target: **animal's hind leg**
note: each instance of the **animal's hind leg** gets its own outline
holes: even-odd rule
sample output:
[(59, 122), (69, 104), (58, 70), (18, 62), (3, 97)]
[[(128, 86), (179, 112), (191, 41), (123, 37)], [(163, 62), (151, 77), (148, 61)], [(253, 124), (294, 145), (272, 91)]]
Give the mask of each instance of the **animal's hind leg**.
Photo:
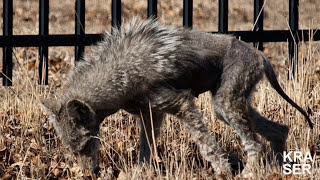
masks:
[(272, 153), (270, 154), (275, 156), (280, 165), (283, 163), (283, 159), (282, 154), (283, 152), (286, 148), (286, 141), (288, 134), (289, 130), (288, 126), (279, 124), (280, 123), (273, 122), (262, 116), (254, 109), (251, 106), (249, 110), (250, 112), (250, 116), (252, 117), (254, 126), (258, 134), (259, 134), (269, 141), (270, 141), (271, 149)]
[(247, 154), (247, 163), (243, 172), (244, 176), (245, 175), (251, 176), (250, 172), (254, 165), (259, 162), (263, 150), (263, 146), (257, 139), (252, 122), (252, 120), (250, 117), (248, 109), (248, 105), (246, 101), (241, 102), (241, 100), (235, 101), (237, 99), (230, 98), (216, 94), (213, 99), (215, 112), (219, 119), (222, 119), (228, 123), (235, 131), (240, 138)]
[[(152, 117), (150, 117), (150, 112), (144, 112), (146, 113), (142, 113), (142, 117), (139, 118), (141, 119), (140, 126), (141, 126), (140, 133), (140, 152), (139, 161), (142, 162), (146, 161), (148, 164), (150, 161), (150, 155), (152, 151), (154, 141), (153, 143), (154, 138), (156, 140), (160, 132), (161, 125), (163, 120), (164, 114), (159, 112), (152, 112)], [(152, 126), (153, 128), (154, 137), (153, 139), (152, 132)]]
[[(223, 73), (221, 77), (221, 82), (220, 86), (214, 94), (213, 97), (213, 102), (215, 111), (218, 118), (224, 121), (232, 127), (240, 138), (247, 154), (247, 163), (242, 173), (246, 176), (250, 176), (253, 175), (251, 171), (256, 165), (259, 161), (261, 156), (264, 149), (263, 145), (258, 141), (251, 117), (249, 112), (250, 102), (250, 95), (252, 90), (256, 84), (262, 76), (262, 72), (263, 66), (257, 61), (253, 60), (252, 61), (253, 57), (247, 60), (241, 59), (234, 60), (234, 64), (231, 64)], [(248, 52), (248, 56), (253, 56), (250, 52)], [(238, 58), (241, 58), (240, 54)]]

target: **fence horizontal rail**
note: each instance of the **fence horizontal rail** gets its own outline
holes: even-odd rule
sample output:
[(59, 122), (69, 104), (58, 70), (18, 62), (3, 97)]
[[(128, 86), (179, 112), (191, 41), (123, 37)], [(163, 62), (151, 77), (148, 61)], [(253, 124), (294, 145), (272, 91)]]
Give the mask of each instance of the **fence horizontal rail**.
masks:
[[(0, 47), (27, 47), (50, 46), (88, 46), (93, 44), (101, 40), (102, 40), (102, 34), (86, 34), (80, 35), (68, 34), (63, 35), (43, 35), (45, 36), (37, 35), (24, 35), (4, 36), (0, 36)], [(229, 31), (225, 33), (232, 34), (238, 37), (242, 40), (248, 42), (254, 42), (258, 41), (269, 42), (285, 42), (289, 40), (287, 39), (292, 39), (292, 33), (288, 30), (265, 30), (260, 32), (258, 31)], [(310, 36), (315, 40), (320, 40), (320, 31), (313, 30), (298, 30), (298, 39), (300, 40), (309, 41)], [(217, 33), (216, 31), (211, 33)], [(310, 35), (311, 32), (314, 35)]]
[(19, 47), (28, 47), (49, 46), (86, 46), (91, 45), (96, 42), (102, 39), (102, 34), (88, 34), (78, 35), (70, 34), (67, 34), (63, 35), (46, 35), (42, 36), (36, 35), (26, 35), (4, 36), (0, 36), (0, 47), (6, 46)]
[[(263, 31), (229, 31), (225, 33), (229, 34), (233, 34), (238, 37), (241, 37), (241, 40), (248, 42), (255, 42), (259, 41), (268, 42), (285, 42), (294, 38), (291, 31), (289, 30), (265, 30)], [(316, 41), (320, 40), (320, 31), (314, 30), (298, 30), (297, 33), (297, 39), (300, 41), (309, 41), (311, 36), (312, 40)]]

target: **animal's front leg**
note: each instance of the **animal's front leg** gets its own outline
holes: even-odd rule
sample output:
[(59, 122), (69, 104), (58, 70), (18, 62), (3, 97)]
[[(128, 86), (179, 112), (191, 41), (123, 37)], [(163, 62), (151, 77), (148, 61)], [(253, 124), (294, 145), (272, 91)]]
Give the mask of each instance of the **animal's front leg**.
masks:
[(187, 95), (177, 102), (179, 105), (179, 110), (175, 114), (181, 121), (186, 130), (191, 134), (193, 140), (199, 148), (200, 152), (204, 159), (210, 162), (215, 172), (216, 179), (224, 179), (232, 176), (230, 164), (228, 163), (227, 154), (223, 152), (223, 151), (212, 135), (210, 131), (206, 125), (202, 121), (203, 117), (200, 111), (194, 104), (192, 96)]
[(144, 162), (150, 163), (150, 155), (152, 151), (153, 145), (153, 141), (157, 139), (158, 135), (159, 135), (162, 122), (164, 115), (161, 113), (156, 112), (152, 112), (152, 116), (150, 118), (150, 112), (146, 112), (141, 115), (140, 120), (140, 127), (141, 125), (140, 132), (140, 154), (139, 161), (143, 163)]

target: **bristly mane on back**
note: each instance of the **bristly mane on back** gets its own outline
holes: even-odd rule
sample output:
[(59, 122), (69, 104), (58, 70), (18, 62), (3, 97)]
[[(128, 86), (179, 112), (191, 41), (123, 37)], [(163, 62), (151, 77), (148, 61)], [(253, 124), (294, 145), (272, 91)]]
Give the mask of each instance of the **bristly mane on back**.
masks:
[[(129, 22), (123, 25), (120, 29), (114, 28), (112, 30), (112, 34), (106, 31), (103, 36), (103, 41), (99, 42), (92, 48), (93, 54), (92, 56), (85, 56), (82, 61), (77, 63), (74, 72), (69, 75), (67, 87), (72, 87), (72, 91), (65, 94), (66, 98), (76, 91), (87, 91), (82, 93), (90, 93), (82, 87), (83, 82), (92, 82), (91, 87), (95, 87), (98, 88), (101, 84), (100, 80), (107, 81), (118, 81), (125, 85), (125, 73), (131, 71), (143, 74), (147, 69), (144, 68), (155, 68), (149, 71), (154, 71), (160, 73), (170, 70), (168, 60), (175, 61), (176, 58), (173, 52), (180, 46), (181, 46), (183, 38), (181, 34), (184, 30), (182, 27), (167, 26), (160, 24), (154, 19), (142, 20), (135, 18)], [(136, 64), (144, 64), (147, 62), (153, 65), (151, 66), (140, 66)], [(116, 80), (111, 76), (117, 76), (117, 80)]]

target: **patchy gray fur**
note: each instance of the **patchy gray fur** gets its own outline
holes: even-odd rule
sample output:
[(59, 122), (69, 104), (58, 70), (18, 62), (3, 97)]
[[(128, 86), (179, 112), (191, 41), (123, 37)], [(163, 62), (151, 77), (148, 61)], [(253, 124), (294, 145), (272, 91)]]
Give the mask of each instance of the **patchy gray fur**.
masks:
[[(104, 40), (97, 45), (92, 56), (77, 64), (75, 71), (71, 74), (58, 100), (42, 101), (43, 106), (52, 114), (51, 119), (55, 118), (52, 123), (58, 135), (66, 146), (72, 151), (91, 162), (91, 169), (96, 170), (97, 164), (98, 139), (94, 138), (98, 133), (100, 123), (108, 116), (122, 109), (138, 116), (142, 113), (143, 121), (141, 130), (140, 161), (150, 161), (150, 151), (147, 139), (152, 144), (149, 102), (151, 106), (153, 123), (155, 131), (155, 136), (158, 136), (163, 117), (167, 113), (174, 115), (179, 118), (198, 146), (203, 157), (210, 162), (218, 177), (231, 172), (226, 154), (210, 134), (210, 130), (202, 121), (202, 115), (199, 109), (194, 105), (194, 98), (206, 91), (211, 91), (213, 98), (213, 104), (217, 116), (232, 127), (240, 137), (248, 155), (247, 165), (244, 170), (244, 174), (250, 174), (250, 167), (259, 160), (264, 146), (256, 139), (256, 132), (270, 141), (275, 154), (281, 154), (284, 149), (289, 127), (271, 121), (263, 117), (251, 107), (249, 102), (251, 91), (266, 71), (270, 74), (274, 73), (267, 58), (263, 57), (261, 52), (231, 36), (218, 34), (210, 34), (177, 27), (163, 25), (153, 20), (141, 20), (135, 19), (130, 23), (123, 25), (121, 30), (113, 29), (113, 35), (106, 33)], [(275, 83), (277, 79), (270, 79)]]

